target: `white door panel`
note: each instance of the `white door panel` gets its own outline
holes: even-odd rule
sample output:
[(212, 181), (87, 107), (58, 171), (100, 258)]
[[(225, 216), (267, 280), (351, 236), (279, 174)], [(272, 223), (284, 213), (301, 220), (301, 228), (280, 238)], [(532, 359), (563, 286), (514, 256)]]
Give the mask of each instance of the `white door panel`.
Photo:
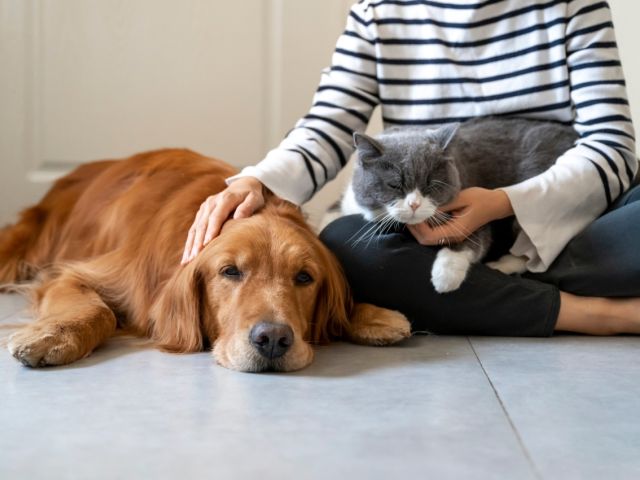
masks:
[[(308, 109), (322, 69), (329, 64), (334, 42), (343, 29), (351, 0), (0, 0), (0, 225), (13, 219), (19, 209), (36, 201), (55, 178), (82, 162), (103, 158), (125, 156), (142, 150), (172, 146), (187, 147), (226, 160), (239, 167), (259, 161)], [(635, 24), (640, 8), (635, 2), (611, 1), (634, 114), (640, 94), (640, 62), (633, 54)], [(333, 182), (306, 207), (312, 221), (317, 222), (325, 206), (337, 197), (341, 182)]]
[(262, 152), (261, 142), (241, 146), (242, 130), (260, 131), (262, 120), (262, 66), (263, 10), (266, 3), (259, 0), (236, 2), (138, 0), (134, 1), (67, 0), (42, 2), (35, 8), (39, 39), (35, 62), (41, 71), (37, 73), (33, 95), (39, 100), (36, 113), (40, 132), (40, 155), (34, 168), (40, 168), (49, 161), (59, 163), (78, 163), (98, 155), (119, 156), (145, 149), (176, 145), (205, 150), (238, 161), (246, 161)]
[(101, 158), (118, 158), (143, 150), (173, 146), (186, 147), (223, 159), (239, 167), (258, 162), (308, 108), (322, 68), (328, 64), (335, 40), (343, 28), (350, 0), (245, 0), (238, 2), (215, 0), (0, 0), (0, 223), (11, 221), (19, 209), (35, 201), (50, 185), (51, 181), (80, 163)]

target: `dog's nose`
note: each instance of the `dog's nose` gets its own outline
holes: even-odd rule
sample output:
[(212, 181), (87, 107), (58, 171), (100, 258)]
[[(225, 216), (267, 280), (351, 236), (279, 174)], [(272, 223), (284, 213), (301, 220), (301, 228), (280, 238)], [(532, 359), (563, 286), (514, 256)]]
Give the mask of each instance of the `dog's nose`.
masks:
[(292, 345), (294, 336), (291, 328), (287, 324), (267, 322), (260, 322), (251, 329), (249, 336), (249, 340), (256, 350), (263, 356), (269, 359), (274, 359), (283, 356)]

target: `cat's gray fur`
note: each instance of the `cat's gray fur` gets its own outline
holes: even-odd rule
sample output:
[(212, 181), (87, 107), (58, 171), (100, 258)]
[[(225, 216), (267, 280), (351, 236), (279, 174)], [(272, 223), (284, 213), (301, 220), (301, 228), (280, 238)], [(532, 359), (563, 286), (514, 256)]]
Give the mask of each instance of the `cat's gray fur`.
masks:
[[(415, 128), (390, 128), (375, 138), (358, 133), (354, 135), (358, 158), (351, 183), (342, 203), (343, 214), (360, 213), (372, 221), (390, 217), (402, 223), (419, 223), (434, 216), (435, 208), (452, 200), (461, 189), (474, 186), (492, 189), (516, 184), (541, 173), (549, 168), (559, 157), (573, 146), (578, 136), (572, 127), (558, 123), (506, 117), (484, 117), (437, 129)], [(484, 227), (463, 243), (442, 249), (432, 270), (432, 280), (437, 290), (443, 292), (457, 289), (463, 280), (471, 263), (481, 260), (488, 250), (491, 240), (489, 227)], [(404, 206), (410, 197), (411, 209)], [(420, 191), (419, 200), (411, 192)]]

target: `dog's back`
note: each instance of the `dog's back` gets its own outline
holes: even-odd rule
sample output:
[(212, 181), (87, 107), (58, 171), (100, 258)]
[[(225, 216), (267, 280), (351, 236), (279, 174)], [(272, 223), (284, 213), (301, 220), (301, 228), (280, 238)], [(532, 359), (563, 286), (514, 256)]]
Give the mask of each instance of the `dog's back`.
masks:
[(13, 225), (8, 225), (0, 230), (0, 285), (8, 283), (21, 282), (31, 279), (38, 269), (51, 262), (58, 247), (62, 230), (78, 200), (92, 180), (113, 165), (114, 161), (99, 161), (83, 165), (56, 182), (52, 188), (38, 204), (22, 211), (17, 222)]
[[(168, 249), (178, 255), (192, 216), (206, 196), (224, 188), (224, 178), (235, 173), (231, 167), (188, 150), (178, 149), (166, 149), (139, 154), (121, 161), (107, 160), (84, 164), (56, 182), (52, 188), (38, 204), (23, 211), (17, 223), (0, 229), (0, 285), (32, 280), (35, 274), (45, 266), (64, 261), (88, 259), (131, 244), (143, 250), (153, 250), (153, 244), (139, 245), (144, 238), (161, 243), (165, 254)], [(175, 195), (183, 189), (190, 189), (190, 194)], [(148, 235), (149, 230), (156, 230), (155, 235)]]

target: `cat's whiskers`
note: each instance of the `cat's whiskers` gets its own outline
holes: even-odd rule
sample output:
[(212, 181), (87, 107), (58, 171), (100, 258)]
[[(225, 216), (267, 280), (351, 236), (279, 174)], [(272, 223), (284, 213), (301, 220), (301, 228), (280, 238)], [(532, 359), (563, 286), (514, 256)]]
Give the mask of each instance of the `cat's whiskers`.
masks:
[(360, 242), (365, 240), (369, 240), (368, 245), (371, 239), (379, 233), (381, 227), (381, 223), (386, 221), (390, 216), (387, 212), (383, 212), (376, 217), (370, 222), (367, 223), (362, 227), (356, 233), (350, 237), (348, 241), (352, 239), (360, 232), (366, 228), (368, 229), (352, 242), (352, 247), (354, 247)]
[(436, 193), (440, 193), (443, 189), (448, 188), (454, 188), (453, 186), (443, 181), (437, 180), (431, 180), (430, 183), (429, 187), (427, 188), (427, 192), (431, 191), (433, 189), (437, 189)]
[(368, 248), (372, 240), (375, 238), (379, 239), (379, 236), (384, 230), (385, 225), (388, 220), (388, 217), (385, 217), (382, 221), (377, 223), (375, 229), (369, 236), (366, 243), (365, 248)]
[(374, 231), (371, 235), (367, 244), (367, 247), (371, 241), (374, 237), (378, 240), (380, 239), (380, 235), (385, 233), (385, 232), (390, 230), (397, 221), (395, 219), (391, 214), (387, 214), (379, 223), (379, 228)]
[(383, 227), (383, 223), (386, 219), (386, 215), (381, 221), (374, 222), (372, 226), (360, 237), (355, 241), (353, 245), (357, 244), (357, 243), (366, 241), (365, 249), (369, 246), (372, 239), (377, 236), (381, 231)]
[(354, 247), (361, 242), (362, 242), (368, 239), (373, 235), (375, 235), (379, 225), (376, 221), (371, 223), (367, 223), (367, 225), (368, 229), (358, 237), (354, 239), (351, 245)]
[[(477, 247), (481, 247), (481, 244), (473, 237), (477, 237), (476, 233), (470, 231), (451, 222), (454, 217), (450, 215), (442, 213), (443, 212), (436, 211), (436, 213), (429, 219), (434, 221), (436, 224), (435, 228), (443, 228), (446, 226), (450, 228), (455, 231), (458, 235), (462, 236), (467, 241)], [(445, 240), (448, 244), (448, 246), (451, 246), (451, 241), (449, 238), (445, 238)]]
[(374, 228), (376, 227), (378, 220), (388, 215), (388, 213), (383, 211), (375, 217), (370, 221), (366, 223), (347, 240), (347, 242), (351, 241), (355, 237), (359, 235), (362, 230), (367, 229), (363, 234), (352, 243), (352, 246), (354, 246)]
[(431, 182), (432, 184), (441, 185), (445, 187), (449, 187), (452, 188), (454, 187), (450, 184), (446, 182), (439, 180), (431, 180)]
[(428, 187), (425, 192), (425, 196), (427, 196), (433, 193), (434, 194), (438, 195), (439, 194), (442, 192), (443, 187), (442, 187), (438, 185), (432, 185)]

